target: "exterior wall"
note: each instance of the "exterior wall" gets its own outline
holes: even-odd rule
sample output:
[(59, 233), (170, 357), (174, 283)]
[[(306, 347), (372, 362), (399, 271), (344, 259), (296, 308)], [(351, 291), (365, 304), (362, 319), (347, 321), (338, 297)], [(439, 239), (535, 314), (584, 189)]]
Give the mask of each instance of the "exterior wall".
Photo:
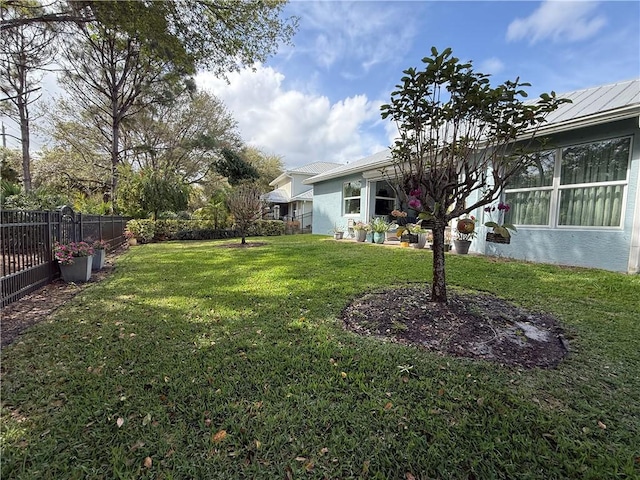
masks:
[[(313, 195), (313, 215), (312, 232), (315, 234), (328, 235), (335, 225), (341, 226), (346, 229), (348, 220), (353, 218), (356, 221), (361, 220), (365, 221), (365, 187), (366, 183), (361, 174), (357, 174), (317, 183), (313, 185), (314, 190)], [(343, 213), (343, 200), (342, 196), (343, 182), (361, 180), (363, 187), (361, 191), (361, 211), (360, 216), (356, 216), (350, 215), (346, 217)]]
[(310, 186), (302, 184), (302, 181), (307, 178), (309, 178), (309, 175), (305, 175), (293, 174), (291, 176), (290, 195), (295, 196), (300, 194), (309, 189)]
[[(638, 205), (638, 188), (640, 180), (640, 127), (636, 118), (610, 124), (584, 129), (555, 136), (551, 144), (559, 147), (623, 136), (632, 135), (630, 166), (622, 228), (565, 227), (561, 228), (539, 227), (518, 227), (518, 232), (513, 234), (509, 245), (505, 245), (485, 242), (486, 227), (482, 224), (487, 220), (480, 216), (478, 237), (474, 242), (479, 252), (491, 255), (536, 262), (596, 268), (622, 272), (638, 273), (637, 265), (630, 265), (630, 258), (637, 258), (632, 255), (632, 233), (635, 225), (640, 221), (640, 205)], [(639, 249), (639, 245), (634, 245), (633, 249)]]

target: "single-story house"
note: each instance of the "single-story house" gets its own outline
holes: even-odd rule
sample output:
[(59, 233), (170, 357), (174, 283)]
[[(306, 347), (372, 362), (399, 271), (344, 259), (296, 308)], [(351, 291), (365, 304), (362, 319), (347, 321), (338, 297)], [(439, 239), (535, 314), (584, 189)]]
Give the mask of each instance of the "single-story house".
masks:
[(274, 189), (261, 197), (267, 204), (269, 209), (264, 218), (279, 220), (294, 224), (304, 231), (310, 231), (312, 218), (313, 187), (303, 184), (303, 180), (341, 166), (337, 163), (327, 162), (315, 162), (293, 169), (286, 170), (269, 184)]
[[(571, 99), (573, 103), (563, 104), (547, 118), (538, 135), (548, 140), (537, 168), (512, 179), (501, 198), (512, 207), (505, 221), (516, 225), (517, 231), (508, 245), (485, 242), (485, 211), (476, 212), (479, 233), (471, 248), (472, 252), (537, 262), (598, 268), (614, 271), (640, 273), (640, 79), (628, 81), (565, 93), (558, 96)], [(358, 220), (367, 221), (376, 216), (386, 216), (393, 208), (401, 207), (383, 171), (391, 162), (388, 150), (329, 170), (304, 180), (304, 184), (313, 186), (314, 210), (312, 233), (325, 234), (336, 224), (347, 226)]]

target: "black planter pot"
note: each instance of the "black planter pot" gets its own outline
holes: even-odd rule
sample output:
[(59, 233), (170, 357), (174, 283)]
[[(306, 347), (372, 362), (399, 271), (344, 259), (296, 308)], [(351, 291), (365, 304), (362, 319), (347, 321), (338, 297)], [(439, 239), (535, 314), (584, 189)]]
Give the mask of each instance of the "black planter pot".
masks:
[(486, 236), (486, 241), (489, 242), (503, 244), (510, 244), (511, 237), (504, 237), (501, 235), (493, 233), (487, 233)]

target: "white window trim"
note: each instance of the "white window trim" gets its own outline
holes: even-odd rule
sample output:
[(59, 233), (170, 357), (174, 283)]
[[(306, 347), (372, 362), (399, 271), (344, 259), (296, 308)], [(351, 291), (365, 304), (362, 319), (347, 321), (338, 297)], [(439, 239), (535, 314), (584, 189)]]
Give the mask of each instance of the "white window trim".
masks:
[[(362, 191), (362, 180), (354, 180), (352, 181), (347, 181), (343, 182), (342, 197), (342, 206), (341, 206), (343, 217), (348, 218), (355, 218), (360, 217), (363, 210)], [(345, 196), (345, 185), (354, 183), (359, 181), (361, 185), (360, 190), (360, 195), (356, 196), (348, 197)], [(360, 200), (360, 213), (347, 213), (345, 208), (347, 200), (353, 200), (356, 199)]]

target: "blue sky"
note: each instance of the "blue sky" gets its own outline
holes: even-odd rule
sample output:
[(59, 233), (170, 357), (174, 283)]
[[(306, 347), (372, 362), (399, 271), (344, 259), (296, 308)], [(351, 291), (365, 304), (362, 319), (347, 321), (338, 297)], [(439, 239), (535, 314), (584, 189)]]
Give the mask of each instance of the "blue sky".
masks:
[(528, 90), (531, 96), (553, 90), (559, 93), (640, 77), (640, 1), (583, 2), (579, 1), (530, 2), (518, 1), (472, 2), (365, 1), (351, 2), (329, 1), (293, 1), (286, 6), (286, 14), (300, 16), (300, 26), (291, 46), (285, 46), (265, 64), (229, 76), (229, 84), (202, 71), (197, 78), (198, 85), (221, 98), (237, 120), (244, 141), (268, 153), (280, 155), (288, 169), (315, 161), (349, 162), (387, 148), (395, 135), (392, 124), (380, 118), (380, 105), (387, 102), (404, 69), (423, 65), (420, 61), (434, 45), (440, 50), (451, 46), (456, 57), (472, 61), (477, 71), (492, 74), (492, 81), (498, 83), (517, 77), (532, 84)]

